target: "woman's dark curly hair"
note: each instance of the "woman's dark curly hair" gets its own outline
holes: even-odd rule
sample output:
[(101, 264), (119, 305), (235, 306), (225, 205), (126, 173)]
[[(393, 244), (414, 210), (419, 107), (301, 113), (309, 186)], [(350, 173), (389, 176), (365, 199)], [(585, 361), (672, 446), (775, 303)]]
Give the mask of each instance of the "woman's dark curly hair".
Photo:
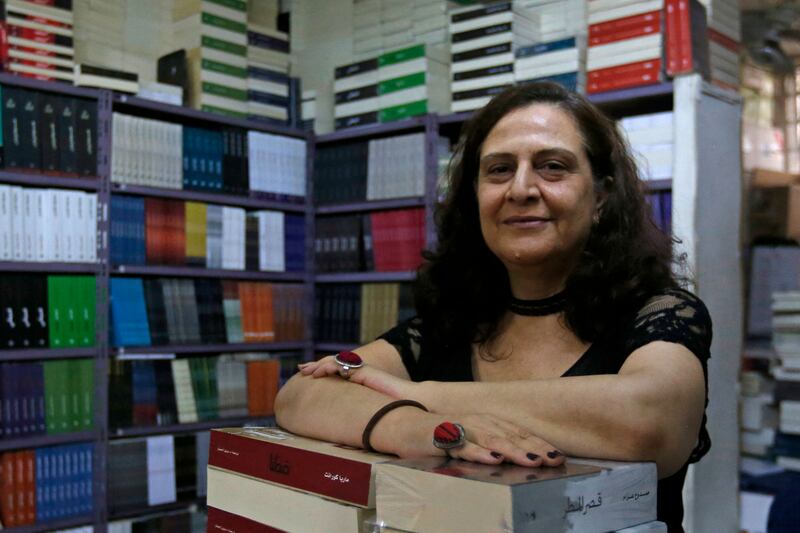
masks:
[(654, 222), (644, 196), (645, 190), (626, 142), (614, 123), (582, 96), (551, 82), (541, 82), (512, 87), (499, 94), (467, 123), (450, 165), (450, 188), (444, 201), (437, 210), (438, 243), (435, 250), (423, 252), (426, 262), (421, 269), (414, 290), (418, 313), (434, 343), (444, 351), (442, 358), (455, 357), (472, 343), (480, 343), (482, 356), (497, 334), (500, 321), (506, 311), (511, 293), (507, 272), (503, 264), (488, 248), (481, 233), (475, 184), (478, 174), (481, 145), (499, 120), (513, 110), (536, 103), (551, 104), (567, 112), (579, 127), (596, 186), (606, 188), (607, 197), (601, 209), (599, 221), (593, 226), (579, 262), (566, 281), (565, 323), (581, 340), (591, 342), (614, 330), (624, 317), (636, 311), (654, 292), (678, 286), (671, 269), (672, 259), (671, 240)]

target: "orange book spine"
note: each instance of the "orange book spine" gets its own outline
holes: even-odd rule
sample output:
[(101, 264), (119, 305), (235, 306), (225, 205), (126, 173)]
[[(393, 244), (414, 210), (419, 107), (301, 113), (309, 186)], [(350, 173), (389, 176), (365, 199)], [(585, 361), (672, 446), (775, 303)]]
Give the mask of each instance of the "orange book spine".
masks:
[(276, 359), (273, 359), (262, 362), (264, 363), (265, 383), (264, 391), (265, 413), (266, 415), (271, 416), (275, 414), (274, 406), (279, 387), (280, 369), (280, 361)]
[(0, 461), (0, 468), (2, 468), (2, 481), (0, 493), (2, 497), (0, 501), (0, 516), (5, 527), (13, 527), (19, 525), (17, 521), (15, 475), (15, 462), (14, 453), (9, 452), (2, 454)]
[(265, 416), (268, 414), (267, 407), (265, 400), (264, 391), (266, 383), (264, 377), (264, 361), (252, 361), (248, 363), (248, 408), (250, 416)]
[(242, 333), (243, 333), (244, 342), (254, 342), (253, 335), (253, 325), (252, 307), (249, 286), (250, 288), (251, 282), (239, 282), (238, 286), (241, 314)]
[(274, 293), (272, 283), (260, 283), (261, 311), (263, 319), (262, 332), (265, 342), (271, 342), (275, 341), (275, 330)]
[(36, 482), (35, 451), (29, 450), (24, 453), (24, 473), (25, 481), (24, 485), (26, 502), (26, 524), (34, 524), (36, 521)]

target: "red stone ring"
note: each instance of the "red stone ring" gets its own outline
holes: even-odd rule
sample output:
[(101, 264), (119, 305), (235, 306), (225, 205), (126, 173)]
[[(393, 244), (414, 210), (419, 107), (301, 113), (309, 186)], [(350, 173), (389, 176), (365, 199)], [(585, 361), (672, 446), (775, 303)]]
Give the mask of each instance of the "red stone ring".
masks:
[(465, 443), (465, 430), (459, 423), (443, 422), (434, 428), (433, 445), (439, 449), (448, 450), (462, 447)]
[(360, 368), (364, 366), (364, 362), (359, 355), (351, 351), (341, 351), (334, 358), (335, 363), (340, 366), (339, 371), (340, 376), (346, 379), (350, 379), (351, 370)]

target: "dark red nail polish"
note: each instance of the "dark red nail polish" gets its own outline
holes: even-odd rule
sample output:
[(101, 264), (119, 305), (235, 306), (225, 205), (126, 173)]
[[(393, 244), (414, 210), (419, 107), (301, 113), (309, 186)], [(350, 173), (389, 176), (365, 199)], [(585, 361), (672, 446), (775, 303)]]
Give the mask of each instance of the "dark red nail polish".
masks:
[(559, 451), (555, 450), (549, 452), (547, 452), (547, 456), (552, 459), (554, 459), (562, 455)]
[(499, 452), (492, 451), (491, 454), (494, 458), (499, 459), (503, 457), (502, 454), (498, 453)]
[(527, 458), (532, 461), (534, 461), (540, 457), (536, 454), (532, 453), (527, 453)]

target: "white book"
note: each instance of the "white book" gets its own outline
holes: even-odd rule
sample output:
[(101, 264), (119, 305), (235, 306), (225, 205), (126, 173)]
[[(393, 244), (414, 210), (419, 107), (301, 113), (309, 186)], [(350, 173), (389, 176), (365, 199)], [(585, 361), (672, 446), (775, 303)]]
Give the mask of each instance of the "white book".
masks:
[(148, 505), (160, 505), (176, 501), (176, 475), (175, 462), (174, 439), (172, 434), (147, 438), (147, 469)]
[(86, 242), (86, 252), (85, 256), (87, 261), (93, 263), (97, 262), (97, 222), (98, 218), (97, 207), (97, 194), (93, 193), (86, 193), (86, 233), (87, 237)]
[(500, 24), (513, 22), (516, 14), (512, 11), (505, 11), (486, 16), (477, 17), (457, 22), (450, 22), (449, 29), (451, 35), (468, 31)]
[(266, 93), (278, 96), (289, 97), (289, 88), (287, 84), (268, 81), (250, 77), (246, 80), (247, 89)]
[(72, 199), (72, 213), (73, 217), (72, 222), (73, 246), (74, 245), (73, 260), (77, 262), (86, 262), (85, 253), (86, 247), (85, 242), (86, 238), (85, 229), (85, 212), (84, 205), (85, 193), (77, 191), (70, 192)]
[(666, 144), (672, 144), (674, 140), (673, 132), (671, 128), (659, 127), (661, 128), (653, 128), (631, 131), (623, 130), (630, 144), (636, 146)]
[(50, 189), (42, 189), (38, 191), (36, 199), (36, 216), (38, 227), (36, 239), (36, 261), (44, 262), (52, 260), (52, 247), (51, 243), (53, 232), (52, 233), (53, 223), (51, 213), (49, 209), (49, 198), (52, 193)]
[(494, 66), (509, 64), (514, 63), (514, 56), (513, 52), (508, 52), (469, 60), (453, 62), (451, 68), (452, 73), (465, 72), (487, 68)]
[(334, 82), (334, 92), (338, 93), (341, 92), (377, 84), (379, 80), (378, 68), (370, 71), (363, 72), (356, 75), (337, 79)]
[(541, 77), (574, 72), (582, 73), (585, 70), (583, 65), (576, 60), (572, 61), (565, 61), (561, 63), (554, 64), (528, 69), (516, 69), (514, 74), (516, 81), (523, 81), (541, 78)]
[(515, 80), (515, 74), (512, 72), (503, 73), (503, 74), (453, 81), (451, 85), (451, 90), (454, 92), (466, 91), (508, 84), (513, 84)]
[(522, 69), (535, 68), (549, 66), (555, 63), (568, 62), (573, 62), (577, 63), (580, 59), (579, 48), (568, 48), (570, 49), (559, 50), (531, 56), (518, 58), (515, 61), (515, 69), (519, 68)]
[(515, 36), (513, 32), (500, 32), (475, 39), (471, 39), (451, 44), (451, 53), (454, 54), (501, 44), (514, 42), (520, 38), (515, 39)]
[(587, 3), (587, 11), (590, 13), (595, 13), (612, 9), (614, 9), (640, 2), (642, 0), (593, 0)]
[(287, 120), (289, 111), (286, 106), (272, 105), (250, 100), (247, 104), (247, 109), (248, 113), (280, 120)]
[(0, 261), (9, 261), (13, 259), (12, 247), (13, 221), (11, 206), (11, 186), (0, 184), (0, 228), (3, 228), (0, 231)]
[(587, 53), (587, 60), (589, 64), (618, 55), (628, 53), (639, 50), (661, 49), (663, 41), (661, 33), (656, 33), (630, 39), (626, 39), (605, 44), (589, 47)]
[(461, 100), (453, 100), (451, 106), (452, 112), (456, 113), (457, 112), (469, 111), (481, 108), (488, 104), (491, 99), (491, 96), (486, 96), (484, 97), (480, 97)]
[(178, 418), (179, 423), (190, 423), (198, 421), (198, 417), (195, 396), (192, 386), (192, 379), (189, 366), (189, 361), (186, 359), (175, 359), (170, 362), (172, 369)]
[(29, 262), (36, 261), (36, 234), (38, 225), (36, 222), (36, 199), (37, 189), (24, 188), (22, 191), (22, 242), (22, 259)]
[[(218, 509), (285, 531), (324, 531), (328, 533), (349, 533), (358, 532), (365, 533), (370, 530), (364, 525), (365, 521), (374, 518), (374, 509), (366, 509), (337, 502), (257, 480), (213, 467), (209, 467), (207, 473), (208, 487), (207, 502), (210, 507)], [(216, 526), (218, 531), (221, 526), (209, 522), (209, 532)]]
[(593, 60), (587, 60), (587, 70), (590, 71), (596, 70), (643, 61), (656, 59), (660, 59), (663, 51), (661, 47), (654, 48), (635, 50), (612, 56), (607, 55), (603, 57)]
[(14, 261), (25, 261), (25, 252), (24, 248), (25, 244), (24, 213), (23, 209), (24, 199), (24, 188), (15, 186), (10, 187), (11, 204), (12, 232), (12, 256)]
[(391, 107), (397, 106), (428, 99), (428, 90), (426, 86), (422, 85), (398, 91), (395, 91), (379, 96), (378, 100), (380, 109), (385, 109)]
[(593, 13), (587, 13), (587, 21), (589, 25), (632, 16), (659, 10), (663, 9), (664, 5), (663, 0), (650, 0), (635, 3), (628, 5)]
[(778, 456), (776, 461), (778, 465), (788, 470), (795, 472), (800, 472), (800, 458), (785, 456)]

